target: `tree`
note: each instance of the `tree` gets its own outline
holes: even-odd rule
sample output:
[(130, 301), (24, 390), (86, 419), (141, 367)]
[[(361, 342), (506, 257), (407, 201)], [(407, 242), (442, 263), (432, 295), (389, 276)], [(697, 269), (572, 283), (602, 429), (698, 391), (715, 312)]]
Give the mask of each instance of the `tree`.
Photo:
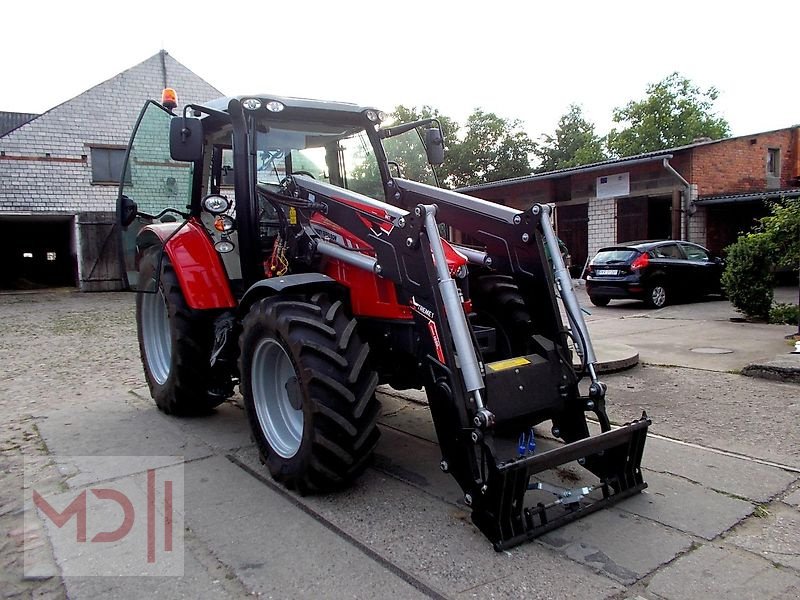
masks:
[(532, 153), (539, 159), (540, 163), (536, 169), (538, 173), (590, 164), (607, 159), (603, 146), (603, 140), (595, 134), (595, 126), (585, 119), (580, 106), (572, 104), (564, 115), (559, 120), (554, 136), (542, 134), (542, 141), (536, 144)]
[[(400, 136), (384, 139), (384, 146), (388, 160), (396, 162), (399, 166), (403, 177), (409, 179), (426, 183), (432, 183), (430, 167), (423, 147), (418, 138), (410, 137), (417, 134), (405, 134)], [(457, 139), (459, 126), (456, 121), (442, 114), (438, 110), (427, 105), (417, 108), (400, 105), (395, 108), (393, 115), (398, 123), (407, 123), (430, 118), (437, 119), (441, 125), (445, 144), (445, 156), (444, 163), (436, 169), (440, 182), (448, 176), (452, 169), (450, 152), (447, 151)]]
[[(400, 135), (383, 139), (383, 144), (387, 159), (396, 165), (403, 178), (430, 184), (436, 183), (421, 140), (419, 132), (413, 130)], [(364, 148), (358, 157), (359, 163), (349, 175), (351, 189), (375, 198), (383, 198), (383, 192), (381, 179), (376, 161), (368, 159), (367, 154), (371, 154), (371, 149)], [(398, 124), (408, 123), (429, 118), (436, 118), (442, 127), (446, 145), (449, 140), (455, 140), (458, 129), (458, 123), (437, 110), (427, 105), (420, 108), (398, 105), (392, 113), (393, 120)], [(436, 169), (440, 182), (449, 173), (448, 162), (448, 153), (445, 152), (445, 164)]]
[(613, 122), (627, 125), (620, 129), (613, 128), (608, 135), (607, 145), (610, 152), (617, 156), (624, 157), (688, 144), (697, 138), (706, 137), (717, 139), (729, 136), (729, 124), (725, 119), (714, 114), (713, 106), (720, 93), (713, 87), (704, 90), (676, 72), (657, 83), (648, 85), (646, 98), (628, 102), (625, 106), (615, 108), (613, 112)]
[(760, 219), (758, 230), (768, 234), (773, 244), (776, 265), (780, 268), (796, 270), (800, 262), (800, 199), (783, 199), (770, 204), (770, 214)]
[(518, 120), (505, 119), (493, 113), (475, 109), (468, 119), (464, 127), (465, 134), (461, 140), (451, 140), (449, 151), (450, 156), (445, 163), (445, 182), (452, 187), (459, 187), (495, 181), (530, 174), (531, 168), (528, 156), (533, 151), (534, 143), (522, 129), (522, 123)]
[(796, 270), (800, 261), (800, 199), (784, 199), (770, 205), (770, 214), (760, 220), (754, 231), (742, 236), (733, 244), (727, 248), (726, 268), (723, 274), (722, 282), (727, 294), (735, 307), (750, 316), (765, 318), (769, 315), (773, 300), (774, 272), (776, 267)]

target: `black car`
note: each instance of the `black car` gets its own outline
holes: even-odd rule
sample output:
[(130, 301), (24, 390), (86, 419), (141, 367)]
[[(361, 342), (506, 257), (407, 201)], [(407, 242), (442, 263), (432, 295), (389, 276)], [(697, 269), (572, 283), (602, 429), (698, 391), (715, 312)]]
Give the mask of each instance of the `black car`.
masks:
[(589, 265), (586, 280), (586, 289), (592, 303), (598, 306), (606, 306), (611, 299), (640, 299), (652, 307), (661, 308), (674, 299), (696, 298), (708, 294), (722, 294), (720, 282), (724, 262), (701, 246), (683, 241), (663, 240), (659, 241), (641, 241), (618, 244), (600, 249)]

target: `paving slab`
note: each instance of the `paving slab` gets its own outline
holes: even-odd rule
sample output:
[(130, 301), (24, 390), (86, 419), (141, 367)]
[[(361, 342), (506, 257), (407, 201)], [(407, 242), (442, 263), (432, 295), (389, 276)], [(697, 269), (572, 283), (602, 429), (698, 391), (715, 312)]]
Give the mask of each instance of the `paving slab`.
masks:
[(64, 581), (69, 599), (119, 598), (123, 600), (145, 598), (164, 598), (210, 600), (231, 600), (242, 597), (241, 590), (232, 590), (224, 584), (222, 577), (215, 578), (193, 555), (186, 553), (184, 577), (65, 577)]
[(733, 547), (708, 544), (703, 546), (680, 558), (674, 563), (656, 573), (645, 590), (667, 600), (707, 600), (711, 598), (724, 598), (728, 600), (756, 600), (767, 599), (796, 600), (800, 595), (800, 578), (785, 569), (777, 568), (768, 561)]
[[(462, 594), (466, 597), (487, 597), (524, 589), (533, 598), (573, 597), (576, 587), (584, 591), (587, 598), (605, 598), (621, 589), (616, 583), (536, 543), (523, 545), (502, 553), (495, 553), (489, 541), (472, 525), (466, 505), (456, 506), (374, 469), (370, 469), (349, 489), (340, 493), (323, 496), (295, 497), (299, 502), (367, 546), (389, 562), (421, 579), (424, 583), (448, 596)], [(243, 450), (235, 455), (254, 469), (261, 468), (253, 454)], [(443, 481), (450, 477), (439, 473)]]
[[(738, 371), (744, 368), (747, 364), (767, 360), (788, 350), (783, 337), (792, 332), (792, 327), (788, 326), (679, 318), (661, 318), (654, 313), (650, 315), (638, 315), (634, 318), (590, 320), (588, 326), (591, 336), (600, 340), (606, 339), (632, 346), (638, 351), (641, 362), (658, 365), (671, 365), (717, 371)], [(732, 351), (725, 354), (708, 354), (693, 352), (694, 348), (713, 347)], [(675, 330), (680, 330), (681, 335), (675, 336)]]
[(643, 462), (647, 470), (673, 474), (690, 480), (712, 489), (758, 502), (767, 502), (788, 488), (800, 475), (778, 468), (709, 450), (705, 450), (667, 439), (661, 439), (649, 436)]
[(461, 599), (502, 599), (515, 598), (553, 600), (573, 600), (578, 597), (584, 600), (602, 599), (617, 596), (624, 588), (611, 580), (595, 578), (587, 582), (585, 572), (575, 571), (583, 568), (572, 562), (553, 564), (546, 560), (538, 560), (534, 565), (513, 576), (499, 579), (491, 583), (483, 585), (458, 593), (455, 597)]
[(409, 400), (407, 396), (402, 396), (393, 391), (392, 395), (379, 393), (378, 398), (382, 404), (380, 422), (393, 428), (410, 432), (437, 445), (438, 442), (429, 407), (418, 403), (414, 400)]
[[(217, 559), (228, 566), (248, 590), (265, 596), (301, 598), (337, 597), (360, 598), (374, 598), (377, 589), (387, 597), (418, 598), (424, 594), (348, 541), (299, 508), (292, 502), (223, 457), (213, 457), (196, 463), (187, 472), (187, 481), (199, 476), (206, 479), (206, 487), (233, 490), (246, 499), (256, 495), (258, 499), (257, 510), (248, 502), (248, 508), (241, 512), (235, 503), (222, 508), (216, 500), (208, 501), (201, 495), (186, 501), (186, 525)], [(212, 468), (204, 469), (206, 463)]]
[(742, 371), (743, 375), (793, 383), (800, 383), (800, 353), (790, 353), (786, 350), (768, 360), (763, 360), (746, 365)]
[[(121, 403), (115, 407), (99, 410), (95, 407), (83, 406), (74, 406), (50, 412), (47, 418), (37, 419), (37, 426), (50, 453), (55, 455), (70, 456), (181, 456), (188, 460), (210, 455), (210, 448), (182, 427), (178, 419), (164, 415), (154, 408), (150, 410), (140, 410), (124, 402), (126, 394), (121, 394)], [(203, 418), (212, 420), (214, 415)]]
[(640, 494), (634, 496), (619, 505), (620, 509), (655, 521), (673, 528), (711, 540), (732, 527), (753, 512), (755, 507), (752, 503), (716, 492), (674, 476), (649, 472), (645, 478), (650, 486)]
[(800, 489), (796, 489), (784, 498), (784, 502), (793, 506), (800, 507)]
[(754, 552), (775, 563), (790, 567), (800, 571), (800, 511), (784, 506), (779, 503), (772, 503), (767, 509), (768, 513), (762, 518), (755, 518), (749, 519), (734, 531), (726, 540), (740, 547)]
[(692, 546), (692, 536), (670, 529), (647, 519), (614, 508), (600, 511), (542, 536), (542, 542), (557, 550), (566, 556), (624, 584), (631, 585)]

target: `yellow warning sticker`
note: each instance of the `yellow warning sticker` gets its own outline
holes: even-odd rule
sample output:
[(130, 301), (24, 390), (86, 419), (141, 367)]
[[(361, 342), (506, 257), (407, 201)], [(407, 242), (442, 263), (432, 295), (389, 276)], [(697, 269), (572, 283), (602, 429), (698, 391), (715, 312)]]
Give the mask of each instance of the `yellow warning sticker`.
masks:
[(289, 210), (289, 221), (291, 225), (296, 225), (297, 223), (297, 215), (295, 207), (290, 207)]
[(522, 357), (518, 357), (505, 360), (489, 363), (485, 366), (489, 369), (495, 372), (517, 367), (521, 367), (532, 363), (526, 358)]

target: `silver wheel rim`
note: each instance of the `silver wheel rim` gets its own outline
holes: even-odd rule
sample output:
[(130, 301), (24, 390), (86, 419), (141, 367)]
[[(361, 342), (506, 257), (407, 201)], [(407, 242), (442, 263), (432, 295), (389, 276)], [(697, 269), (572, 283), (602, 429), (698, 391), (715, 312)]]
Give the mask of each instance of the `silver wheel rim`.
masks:
[(295, 369), (286, 351), (275, 339), (267, 338), (259, 342), (254, 353), (251, 369), (251, 388), (256, 414), (261, 428), (271, 448), (282, 458), (292, 458), (298, 451), (301, 444), (304, 422), (303, 411), (295, 409), (292, 405), (287, 385), (296, 378)]
[(651, 294), (652, 300), (655, 306), (661, 307), (665, 302), (665, 298), (666, 296), (664, 288), (661, 286), (657, 286), (653, 288)]
[(155, 380), (160, 386), (166, 382), (170, 372), (172, 351), (169, 318), (166, 301), (161, 290), (156, 293), (142, 293), (142, 327), (143, 343), (148, 369)]

